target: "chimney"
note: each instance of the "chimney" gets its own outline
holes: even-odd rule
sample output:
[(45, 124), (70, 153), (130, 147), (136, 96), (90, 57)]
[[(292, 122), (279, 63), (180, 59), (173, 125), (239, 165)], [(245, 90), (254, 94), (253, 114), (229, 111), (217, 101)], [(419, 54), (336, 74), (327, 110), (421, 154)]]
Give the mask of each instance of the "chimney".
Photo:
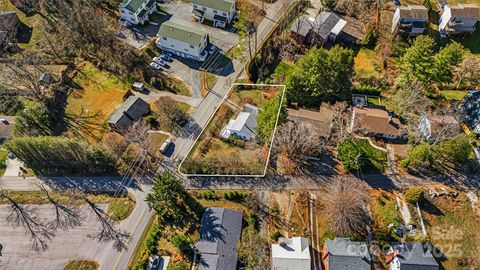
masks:
[(392, 252), (385, 255), (385, 263), (387, 264), (391, 263), (391, 262), (398, 254), (398, 253), (396, 250)]

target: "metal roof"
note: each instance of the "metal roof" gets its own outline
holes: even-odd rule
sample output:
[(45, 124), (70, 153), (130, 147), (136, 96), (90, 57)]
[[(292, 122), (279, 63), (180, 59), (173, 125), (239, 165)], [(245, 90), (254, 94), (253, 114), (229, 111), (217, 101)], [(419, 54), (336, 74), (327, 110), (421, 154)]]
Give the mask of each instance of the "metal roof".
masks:
[(138, 11), (138, 10), (142, 5), (145, 1), (146, 0), (124, 0), (120, 6), (121, 7), (125, 8), (135, 13)]
[(191, 3), (194, 4), (200, 5), (214, 9), (221, 11), (229, 12), (234, 4), (235, 4), (235, 1), (233, 0), (191, 0)]
[(171, 21), (167, 21), (162, 24), (158, 32), (158, 36), (162, 36), (173, 39), (192, 45), (198, 46), (203, 38), (206, 34), (205, 32), (191, 28), (187, 26), (177, 23)]
[(314, 29), (315, 32), (324, 39), (327, 39), (331, 32), (332, 33), (335, 29), (336, 33), (336, 34), (341, 32), (344, 27), (345, 27), (346, 23), (346, 22), (333, 12), (328, 12), (322, 11), (317, 17), (315, 21), (316, 29)]

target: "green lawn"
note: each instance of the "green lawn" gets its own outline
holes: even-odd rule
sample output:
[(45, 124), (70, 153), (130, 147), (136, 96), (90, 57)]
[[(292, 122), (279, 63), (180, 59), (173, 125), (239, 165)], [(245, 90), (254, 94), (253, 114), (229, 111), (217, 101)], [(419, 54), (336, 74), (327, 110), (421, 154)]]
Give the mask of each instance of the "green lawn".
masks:
[(275, 69), (268, 82), (269, 83), (279, 84), (283, 84), (284, 83), (286, 78), (292, 71), (294, 66), (290, 64), (283, 61), (281, 61)]
[(393, 224), (397, 226), (401, 224), (401, 220), (394, 195), (394, 194), (386, 191), (380, 190), (371, 190), (371, 197), (370, 206), (372, 215), (374, 232), (377, 241), (381, 241), (388, 242), (392, 239), (390, 231), (388, 227), (389, 224)]
[(68, 262), (68, 263), (64, 268), (64, 270), (95, 270), (99, 269), (99, 265), (97, 262), (88, 260), (75, 260)]
[(108, 207), (107, 213), (112, 219), (116, 221), (120, 221), (126, 219), (134, 209), (136, 204), (133, 198), (130, 197), (130, 199), (116, 199), (112, 200)]
[(5, 161), (7, 160), (8, 152), (7, 150), (1, 149), (0, 150), (0, 176), (3, 176), (4, 172), (5, 174), (6, 166)]
[(467, 91), (463, 90), (444, 90), (446, 91), (441, 91), (441, 94), (448, 100), (458, 101), (462, 101), (466, 95), (467, 93)]

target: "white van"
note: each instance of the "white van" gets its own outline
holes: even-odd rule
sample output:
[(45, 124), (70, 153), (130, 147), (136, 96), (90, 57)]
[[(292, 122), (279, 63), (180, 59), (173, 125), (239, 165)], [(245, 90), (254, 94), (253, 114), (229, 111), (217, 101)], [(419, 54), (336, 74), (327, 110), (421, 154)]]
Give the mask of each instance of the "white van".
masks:
[(165, 154), (168, 149), (172, 143), (171, 141), (167, 139), (161, 146), (160, 148), (160, 152), (163, 154)]

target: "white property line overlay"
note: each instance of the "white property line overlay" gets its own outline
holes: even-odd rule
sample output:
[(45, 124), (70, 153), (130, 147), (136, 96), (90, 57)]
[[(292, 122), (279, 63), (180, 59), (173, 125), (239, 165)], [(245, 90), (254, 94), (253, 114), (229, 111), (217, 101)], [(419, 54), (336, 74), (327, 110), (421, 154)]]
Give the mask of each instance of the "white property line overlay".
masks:
[[(179, 174), (185, 177), (248, 177), (265, 177), (270, 159), (274, 141), (278, 125), (279, 118), (285, 94), (286, 85), (269, 84), (254, 84), (238, 83), (234, 83), (226, 94), (223, 98), (219, 106), (218, 106), (210, 117), (205, 126), (188, 151), (187, 155), (183, 158), (177, 170)], [(266, 163), (263, 174), (259, 175), (244, 175), (222, 174), (183, 174), (180, 170), (184, 162), (190, 154), (190, 153), (206, 129), (209, 125), (215, 115), (220, 108), (225, 102), (229, 96), (232, 89), (237, 86), (249, 86), (272, 87), (282, 87), (283, 89), (281, 97), (277, 114), (276, 121), (271, 140)]]

